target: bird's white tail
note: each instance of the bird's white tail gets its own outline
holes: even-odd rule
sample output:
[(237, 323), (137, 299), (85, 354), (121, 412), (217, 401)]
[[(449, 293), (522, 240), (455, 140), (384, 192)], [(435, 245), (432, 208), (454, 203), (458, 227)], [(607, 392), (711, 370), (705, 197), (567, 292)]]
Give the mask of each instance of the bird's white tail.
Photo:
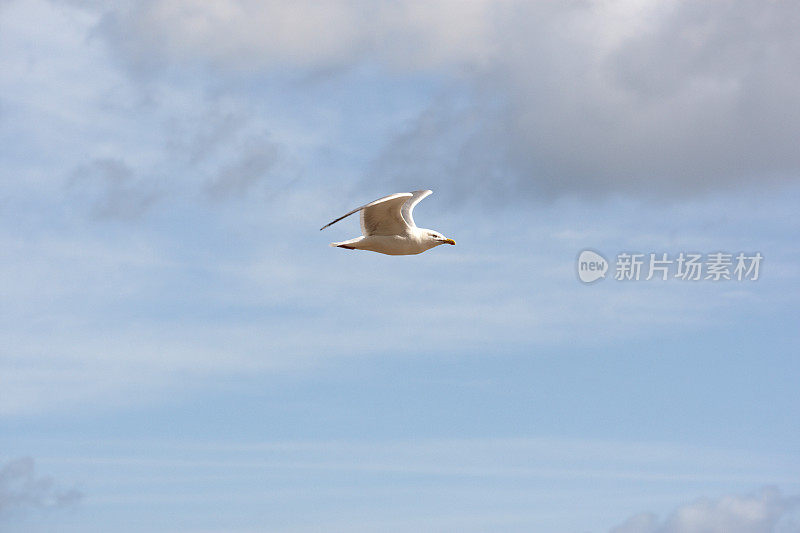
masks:
[(356, 243), (362, 240), (364, 236), (340, 242), (335, 242), (330, 244), (331, 247), (339, 247), (347, 249), (357, 249)]

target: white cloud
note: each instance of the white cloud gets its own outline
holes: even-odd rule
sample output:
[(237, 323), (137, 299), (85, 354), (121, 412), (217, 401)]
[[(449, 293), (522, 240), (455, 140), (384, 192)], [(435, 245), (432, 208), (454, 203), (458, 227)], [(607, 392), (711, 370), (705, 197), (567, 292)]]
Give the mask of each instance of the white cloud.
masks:
[(403, 3), (388, 2), (370, 3), (348, 0), (291, 2), (244, 0), (208, 3), (197, 0), (159, 0), (131, 4), (128, 8), (108, 12), (103, 23), (105, 32), (135, 66), (155, 66), (162, 60), (179, 62), (192, 61), (210, 62), (224, 68), (244, 69), (283, 66), (293, 68), (327, 68), (365, 59), (373, 59), (406, 68), (428, 68), (463, 61), (474, 62), (486, 58), (491, 47), (491, 1), (428, 3), (423, 2)]
[(729, 495), (714, 499), (705, 498), (679, 507), (663, 522), (659, 522), (655, 515), (648, 513), (635, 515), (622, 524), (611, 529), (611, 533), (761, 533), (796, 532), (800, 531), (800, 525), (788, 522), (800, 505), (800, 498), (783, 496), (776, 488), (766, 488), (753, 495)]

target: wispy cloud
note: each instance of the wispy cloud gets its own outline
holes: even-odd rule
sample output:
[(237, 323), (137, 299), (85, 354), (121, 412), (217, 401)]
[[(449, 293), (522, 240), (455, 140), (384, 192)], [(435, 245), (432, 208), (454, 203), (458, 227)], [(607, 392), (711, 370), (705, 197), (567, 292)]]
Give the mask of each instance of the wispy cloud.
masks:
[[(202, 505), (201, 517), (210, 517), (228, 503), (282, 506), (263, 517), (263, 527), (270, 529), (282, 519), (274, 514), (289, 511), (290, 531), (304, 531), (304, 524), (292, 519), (300, 509), (315, 508), (315, 515), (306, 517), (309, 530), (323, 528), (338, 531), (371, 531), (371, 520), (396, 521), (393, 531), (436, 531), (453, 528), (469, 531), (611, 531), (615, 533), (793, 533), (793, 529), (769, 529), (790, 518), (798, 500), (768, 488), (751, 495), (699, 500), (680, 507), (664, 521), (651, 514), (639, 514), (613, 530), (617, 514), (631, 505), (667, 509), (698, 494), (726, 493), (731, 486), (757, 486), (776, 482), (796, 491), (798, 462), (792, 455), (658, 442), (545, 437), (533, 438), (408, 438), (382, 440), (328, 439), (288, 440), (140, 439), (110, 438), (59, 442), (62, 447), (81, 451), (73, 456), (48, 456), (47, 460), (66, 468), (92, 469), (98, 480), (113, 479), (94, 488), (93, 504), (136, 507), (157, 503), (175, 505), (190, 503)], [(41, 448), (51, 447), (52, 443), (37, 441)], [(568, 521), (556, 509), (568, 514)]]
[[(223, 232), (214, 230), (204, 211), (187, 214), (178, 230), (152, 221), (106, 235), (76, 235), (62, 231), (23, 236), (8, 230), (0, 239), (8, 254), (0, 269), (5, 284), (2, 290), (7, 315), (0, 330), (3, 340), (0, 367), (7, 376), (0, 413), (27, 413), (87, 406), (104, 397), (103, 406), (141, 401), (176, 386), (196, 387), (225, 376), (266, 375), (344, 357), (406, 353), (456, 354), (495, 353), (543, 348), (568, 341), (570, 346), (605, 346), (649, 338), (689, 334), (711, 327), (722, 327), (742, 316), (758, 321), (794, 306), (795, 293), (784, 288), (797, 274), (788, 243), (767, 254), (769, 269), (757, 283), (680, 285), (678, 281), (625, 283), (609, 279), (594, 287), (584, 287), (576, 280), (574, 258), (582, 246), (595, 246), (609, 255), (627, 249), (671, 251), (673, 246), (688, 246), (706, 251), (727, 246), (750, 250), (757, 239), (747, 232), (783, 232), (794, 205), (792, 197), (774, 203), (769, 217), (732, 219), (719, 226), (707, 226), (730, 212), (746, 212), (747, 205), (729, 201), (710, 210), (690, 209), (680, 216), (681, 239), (666, 247), (673, 238), (657, 222), (671, 215), (668, 209), (616, 207), (617, 221), (605, 209), (549, 207), (525, 218), (451, 214), (447, 217), (435, 207), (440, 194), (420, 205), (417, 221), (452, 230), (464, 245), (449, 255), (433, 254), (410, 261), (389, 261), (378, 255), (328, 254), (328, 235), (320, 234), (307, 220), (331, 206), (318, 197), (291, 196), (272, 210), (238, 210)], [(385, 342), (399, 334), (397, 316), (416, 334), (401, 344)], [(357, 220), (338, 230), (344, 237), (357, 228)], [(349, 332), (359, 329), (357, 344)], [(626, 220), (640, 221), (634, 229)], [(729, 233), (746, 236), (731, 240)]]

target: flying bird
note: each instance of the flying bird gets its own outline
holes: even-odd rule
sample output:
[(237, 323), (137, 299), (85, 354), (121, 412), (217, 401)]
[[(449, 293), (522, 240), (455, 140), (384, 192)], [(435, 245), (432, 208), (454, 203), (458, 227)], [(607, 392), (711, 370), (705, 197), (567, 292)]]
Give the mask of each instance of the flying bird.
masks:
[(340, 248), (366, 250), (391, 255), (411, 255), (418, 254), (441, 244), (456, 245), (455, 241), (436, 231), (417, 227), (412, 216), (413, 209), (423, 199), (433, 193), (431, 190), (419, 190), (412, 193), (405, 192), (389, 195), (359, 207), (323, 226), (320, 231), (353, 214), (360, 211), (362, 236), (345, 241), (331, 243), (331, 246)]

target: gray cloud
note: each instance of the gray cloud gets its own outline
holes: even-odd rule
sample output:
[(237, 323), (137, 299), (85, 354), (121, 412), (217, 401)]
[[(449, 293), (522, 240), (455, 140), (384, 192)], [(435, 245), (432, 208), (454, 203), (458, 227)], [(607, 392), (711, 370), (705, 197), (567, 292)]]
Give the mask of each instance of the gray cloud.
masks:
[[(96, 218), (108, 220), (132, 220), (144, 215), (159, 202), (183, 196), (196, 200), (204, 198), (214, 201), (238, 200), (266, 185), (269, 178), (274, 177), (276, 167), (285, 162), (281, 147), (270, 139), (259, 123), (243, 113), (240, 109), (219, 111), (213, 101), (203, 103), (186, 116), (166, 115), (165, 139), (152, 164), (158, 170), (145, 173), (134, 169), (124, 159), (109, 157), (99, 157), (77, 167), (68, 179), (68, 188)], [(146, 173), (171, 176), (167, 182), (157, 184), (154, 178), (142, 177)], [(289, 178), (270, 185), (281, 186), (293, 177), (289, 170)]]
[(135, 178), (132, 170), (122, 159), (110, 158), (98, 158), (93, 160), (88, 164), (80, 166), (74, 171), (70, 181), (70, 187), (74, 190), (81, 190), (90, 200), (92, 213), (99, 218), (108, 219), (132, 219), (141, 216), (158, 200), (159, 194), (153, 187)]
[(794, 29), (800, 22), (798, 12), (781, 3), (704, 3), (678, 2), (639, 21), (641, 28), (632, 35), (607, 36), (599, 26), (608, 18), (579, 3), (567, 8), (521, 6), (515, 18), (507, 18), (497, 44), (504, 52), (490, 68), (477, 70), (470, 80), (474, 88), (469, 106), (453, 105), (453, 92), (445, 92), (408, 130), (391, 142), (377, 161), (371, 179), (420, 179), (465, 195), (469, 187), (506, 199), (514, 196), (551, 197), (565, 194), (590, 196), (620, 192), (641, 195), (689, 195), (705, 191), (791, 179), (800, 176), (800, 153), (794, 145), (800, 134), (800, 107), (796, 105), (795, 88), (800, 82), (800, 42)]
[(277, 145), (266, 139), (260, 138), (258, 139), (250, 139), (234, 161), (221, 167), (211, 180), (207, 182), (205, 190), (210, 199), (224, 199), (243, 196), (250, 191), (266, 178), (278, 161), (280, 153)]
[[(410, 182), (448, 190), (452, 195), (500, 199), (612, 193), (676, 197), (716, 190), (794, 180), (800, 175), (800, 153), (794, 145), (800, 134), (800, 106), (796, 105), (795, 89), (800, 83), (800, 40), (796, 35), (800, 14), (791, 4), (776, 2), (611, 2), (457, 2), (376, 4), (366, 11), (362, 2), (347, 0), (293, 3), (234, 0), (213, 3), (151, 0), (107, 11), (98, 31), (136, 72), (156, 72), (165, 65), (204, 65), (219, 73), (265, 72), (285, 67), (315, 72), (369, 60), (396, 72), (424, 72), (451, 80), (446, 90), (376, 156), (368, 180), (405, 186)], [(236, 190), (248, 182), (218, 178)], [(243, 176), (253, 164), (243, 164)]]
[(210, 110), (203, 114), (190, 125), (186, 125), (187, 129), (191, 128), (191, 134), (187, 135), (189, 141), (185, 143), (183, 138), (174, 140), (171, 144), (181, 149), (188, 157), (189, 164), (195, 165), (215, 154), (232, 139), (236, 138), (247, 127), (246, 120), (239, 115), (231, 112), (220, 114)]
[(31, 508), (45, 508), (60, 507), (76, 503), (82, 499), (83, 494), (74, 489), (65, 490), (57, 488), (51, 478), (38, 476), (35, 471), (34, 460), (28, 456), (8, 461), (0, 467), (0, 516), (8, 513)]
[(510, 171), (509, 165), (512, 161), (508, 142), (508, 134), (499, 119), (503, 109), (487, 106), (488, 101), (479, 101), (473, 92), (452, 90), (442, 94), (433, 103), (411, 122), (405, 131), (397, 135), (373, 162), (361, 185), (377, 182), (388, 182), (399, 189), (428, 187), (448, 191), (446, 198), (457, 203), (475, 196), (485, 202), (500, 202), (527, 185), (518, 173)]
[(171, 135), (167, 142), (168, 157), (177, 160), (187, 174), (200, 176), (199, 180), (206, 198), (214, 201), (231, 200), (244, 197), (274, 176), (274, 169), (284, 161), (282, 147), (274, 142), (264, 130), (266, 126), (241, 106), (221, 106), (217, 99), (211, 98), (196, 108), (190, 117), (183, 116), (171, 121)]
[(800, 525), (790, 522), (792, 513), (800, 507), (800, 498), (782, 496), (778, 489), (766, 488), (756, 494), (744, 496), (736, 495), (727, 496), (717, 499), (702, 499), (679, 507), (661, 523), (652, 513), (644, 513), (633, 516), (622, 524), (611, 529), (610, 533), (795, 533), (800, 532)]

